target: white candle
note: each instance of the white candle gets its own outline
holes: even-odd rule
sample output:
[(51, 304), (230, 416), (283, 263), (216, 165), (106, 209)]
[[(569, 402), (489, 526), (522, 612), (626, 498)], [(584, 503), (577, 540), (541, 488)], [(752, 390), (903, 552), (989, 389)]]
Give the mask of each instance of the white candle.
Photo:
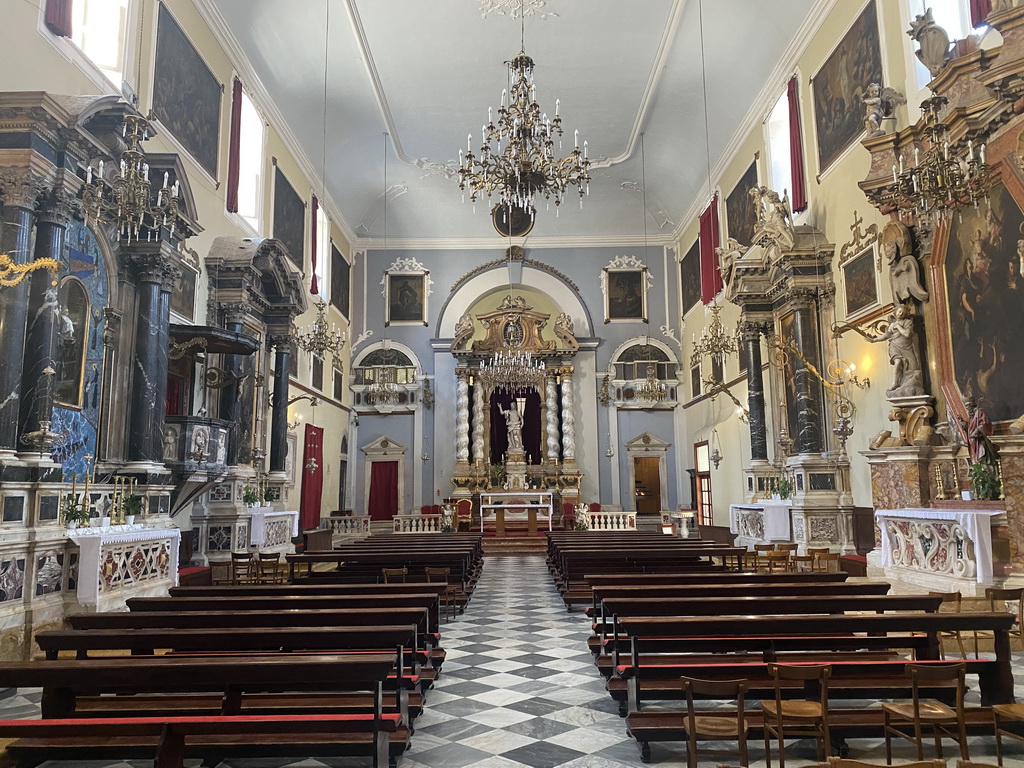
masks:
[(467, 147), (469, 152), (473, 151), (472, 150), (472, 137), (470, 133), (467, 138)]
[(902, 154), (899, 159), (899, 170), (901, 174), (904, 172), (904, 160)]
[(163, 182), (162, 187), (166, 188), (168, 184), (169, 174), (168, 172), (165, 172), (163, 176)]
[(575, 130), (574, 131), (574, 147), (578, 148), (578, 129), (577, 129)]
[(555, 110), (555, 114), (556, 118), (559, 115), (560, 101), (561, 100), (556, 99)]
[(488, 106), (488, 124), (490, 124), (493, 122), (492, 115), (492, 108)]
[(87, 177), (86, 181), (88, 185), (92, 183), (93, 172), (91, 164), (87, 169)]
[(103, 177), (104, 161), (102, 160), (99, 161), (98, 170), (98, 176), (101, 181)]
[(588, 156), (588, 142), (584, 140), (584, 144), (583, 146), (584, 152), (583, 152), (585, 160)]
[(920, 165), (919, 158), (919, 148), (915, 147), (914, 151), (915, 165), (915, 166), (919, 166)]
[(894, 184), (898, 184), (898, 177), (897, 166), (894, 164), (892, 167)]
[(980, 160), (983, 165), (986, 161), (985, 154), (986, 146), (983, 142), (980, 147)]

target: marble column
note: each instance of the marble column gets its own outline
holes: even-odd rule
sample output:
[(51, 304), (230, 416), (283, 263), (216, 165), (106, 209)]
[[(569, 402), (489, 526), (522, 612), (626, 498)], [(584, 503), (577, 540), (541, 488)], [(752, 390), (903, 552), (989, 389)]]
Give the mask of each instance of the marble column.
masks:
[[(239, 445), (242, 429), (239, 417), (240, 379), (242, 372), (242, 359), (240, 355), (226, 354), (221, 361), (230, 382), (220, 392), (218, 417), (231, 423), (227, 457), (227, 465), (232, 466), (238, 464)], [(240, 303), (223, 304), (221, 308), (224, 313), (224, 328), (234, 333), (241, 333), (244, 327), (245, 305)]]
[(472, 457), (474, 464), (478, 462), (485, 462), (485, 417), (483, 384), (478, 381), (473, 385), (472, 437)]
[[(57, 319), (60, 311), (57, 274), (48, 270), (38, 270), (31, 273), (29, 289), (27, 328), (21, 387), (20, 432), (22, 436), (41, 431), (52, 419), (52, 386), (57, 364)], [(39, 213), (37, 221), (34, 254), (35, 259), (52, 259), (58, 261), (62, 258), (67, 227), (70, 217), (70, 200), (58, 193), (49, 197)]]
[[(18, 451), (20, 401), (22, 384), (23, 359), (28, 314), (29, 280), (25, 279), (15, 286), (0, 287), (0, 359), (3, 363), (0, 367), (0, 454)], [(25, 264), (30, 262), (35, 203), (41, 189), (38, 179), (26, 168), (0, 168), (0, 189), (3, 195), (2, 221), (0, 221), (0, 252), (8, 255), (14, 264)]]
[(137, 462), (161, 463), (163, 459), (163, 435), (169, 356), (169, 328), (170, 294), (177, 271), (171, 259), (173, 247), (170, 243), (152, 242), (136, 242), (128, 248), (137, 283), (137, 317), (135, 347), (132, 368), (132, 386), (128, 459)]
[(742, 331), (747, 360), (748, 414), (750, 434), (751, 456), (752, 461), (767, 461), (768, 456), (767, 447), (766, 420), (760, 336), (761, 332), (760, 328), (751, 324), (746, 324)]
[(559, 455), (559, 426), (558, 403), (558, 386), (554, 370), (549, 370), (545, 383), (546, 415), (545, 429), (546, 433), (546, 459), (548, 463), (552, 464), (558, 461)]
[(562, 426), (562, 449), (563, 459), (565, 463), (575, 462), (575, 417), (574, 413), (573, 370), (570, 366), (561, 370), (561, 386), (562, 408), (561, 416)]
[(469, 395), (468, 372), (465, 368), (457, 369), (456, 412), (456, 463), (468, 467), (470, 442), (469, 437)]
[(270, 343), (275, 347), (274, 386), (271, 404), (270, 473), (284, 473), (286, 468), (287, 448), (289, 384), (289, 373), (292, 337), (288, 335), (269, 336)]
[[(796, 452), (802, 454), (820, 454), (822, 450), (821, 417), (821, 395), (819, 383), (809, 370), (805, 361), (797, 357), (794, 361), (794, 381), (796, 397), (798, 435), (793, 436)], [(813, 314), (811, 305), (805, 304), (794, 309), (793, 334), (792, 342), (809, 363), (818, 367), (818, 356)]]

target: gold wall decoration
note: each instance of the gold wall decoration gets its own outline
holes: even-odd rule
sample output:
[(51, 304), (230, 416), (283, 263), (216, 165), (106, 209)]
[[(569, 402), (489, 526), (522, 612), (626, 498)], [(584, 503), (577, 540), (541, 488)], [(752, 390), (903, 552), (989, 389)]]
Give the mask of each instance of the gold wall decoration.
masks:
[(43, 269), (48, 270), (56, 274), (59, 269), (59, 263), (53, 258), (41, 258), (25, 264), (15, 264), (9, 254), (0, 254), (0, 286), (13, 287), (21, 283), (31, 272)]

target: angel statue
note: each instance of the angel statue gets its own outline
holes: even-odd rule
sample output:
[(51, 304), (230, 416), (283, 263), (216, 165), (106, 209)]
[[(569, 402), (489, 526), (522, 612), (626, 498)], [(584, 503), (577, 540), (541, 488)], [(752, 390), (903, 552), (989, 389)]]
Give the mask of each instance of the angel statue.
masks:
[(862, 99), (865, 109), (865, 115), (864, 122), (866, 138), (870, 138), (886, 134), (880, 122), (885, 118), (892, 116), (896, 105), (906, 103), (906, 98), (898, 91), (889, 87), (883, 87), (878, 83), (870, 83)]

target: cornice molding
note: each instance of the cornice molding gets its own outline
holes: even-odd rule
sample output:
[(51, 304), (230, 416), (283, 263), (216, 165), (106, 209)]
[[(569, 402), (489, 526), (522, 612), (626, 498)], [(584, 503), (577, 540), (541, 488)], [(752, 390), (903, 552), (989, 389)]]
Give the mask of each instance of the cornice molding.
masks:
[[(388, 236), (387, 247), (388, 252), (395, 250), (485, 250), (500, 249), (503, 253), (510, 245), (531, 248), (545, 247), (550, 248), (593, 248), (597, 247), (642, 249), (645, 244), (651, 248), (675, 247), (676, 241), (667, 236), (648, 237), (646, 242), (642, 236), (613, 237), (601, 236), (504, 238), (492, 237), (464, 238), (416, 238), (398, 239)], [(353, 250), (384, 250), (384, 238), (363, 238), (353, 245)]]

